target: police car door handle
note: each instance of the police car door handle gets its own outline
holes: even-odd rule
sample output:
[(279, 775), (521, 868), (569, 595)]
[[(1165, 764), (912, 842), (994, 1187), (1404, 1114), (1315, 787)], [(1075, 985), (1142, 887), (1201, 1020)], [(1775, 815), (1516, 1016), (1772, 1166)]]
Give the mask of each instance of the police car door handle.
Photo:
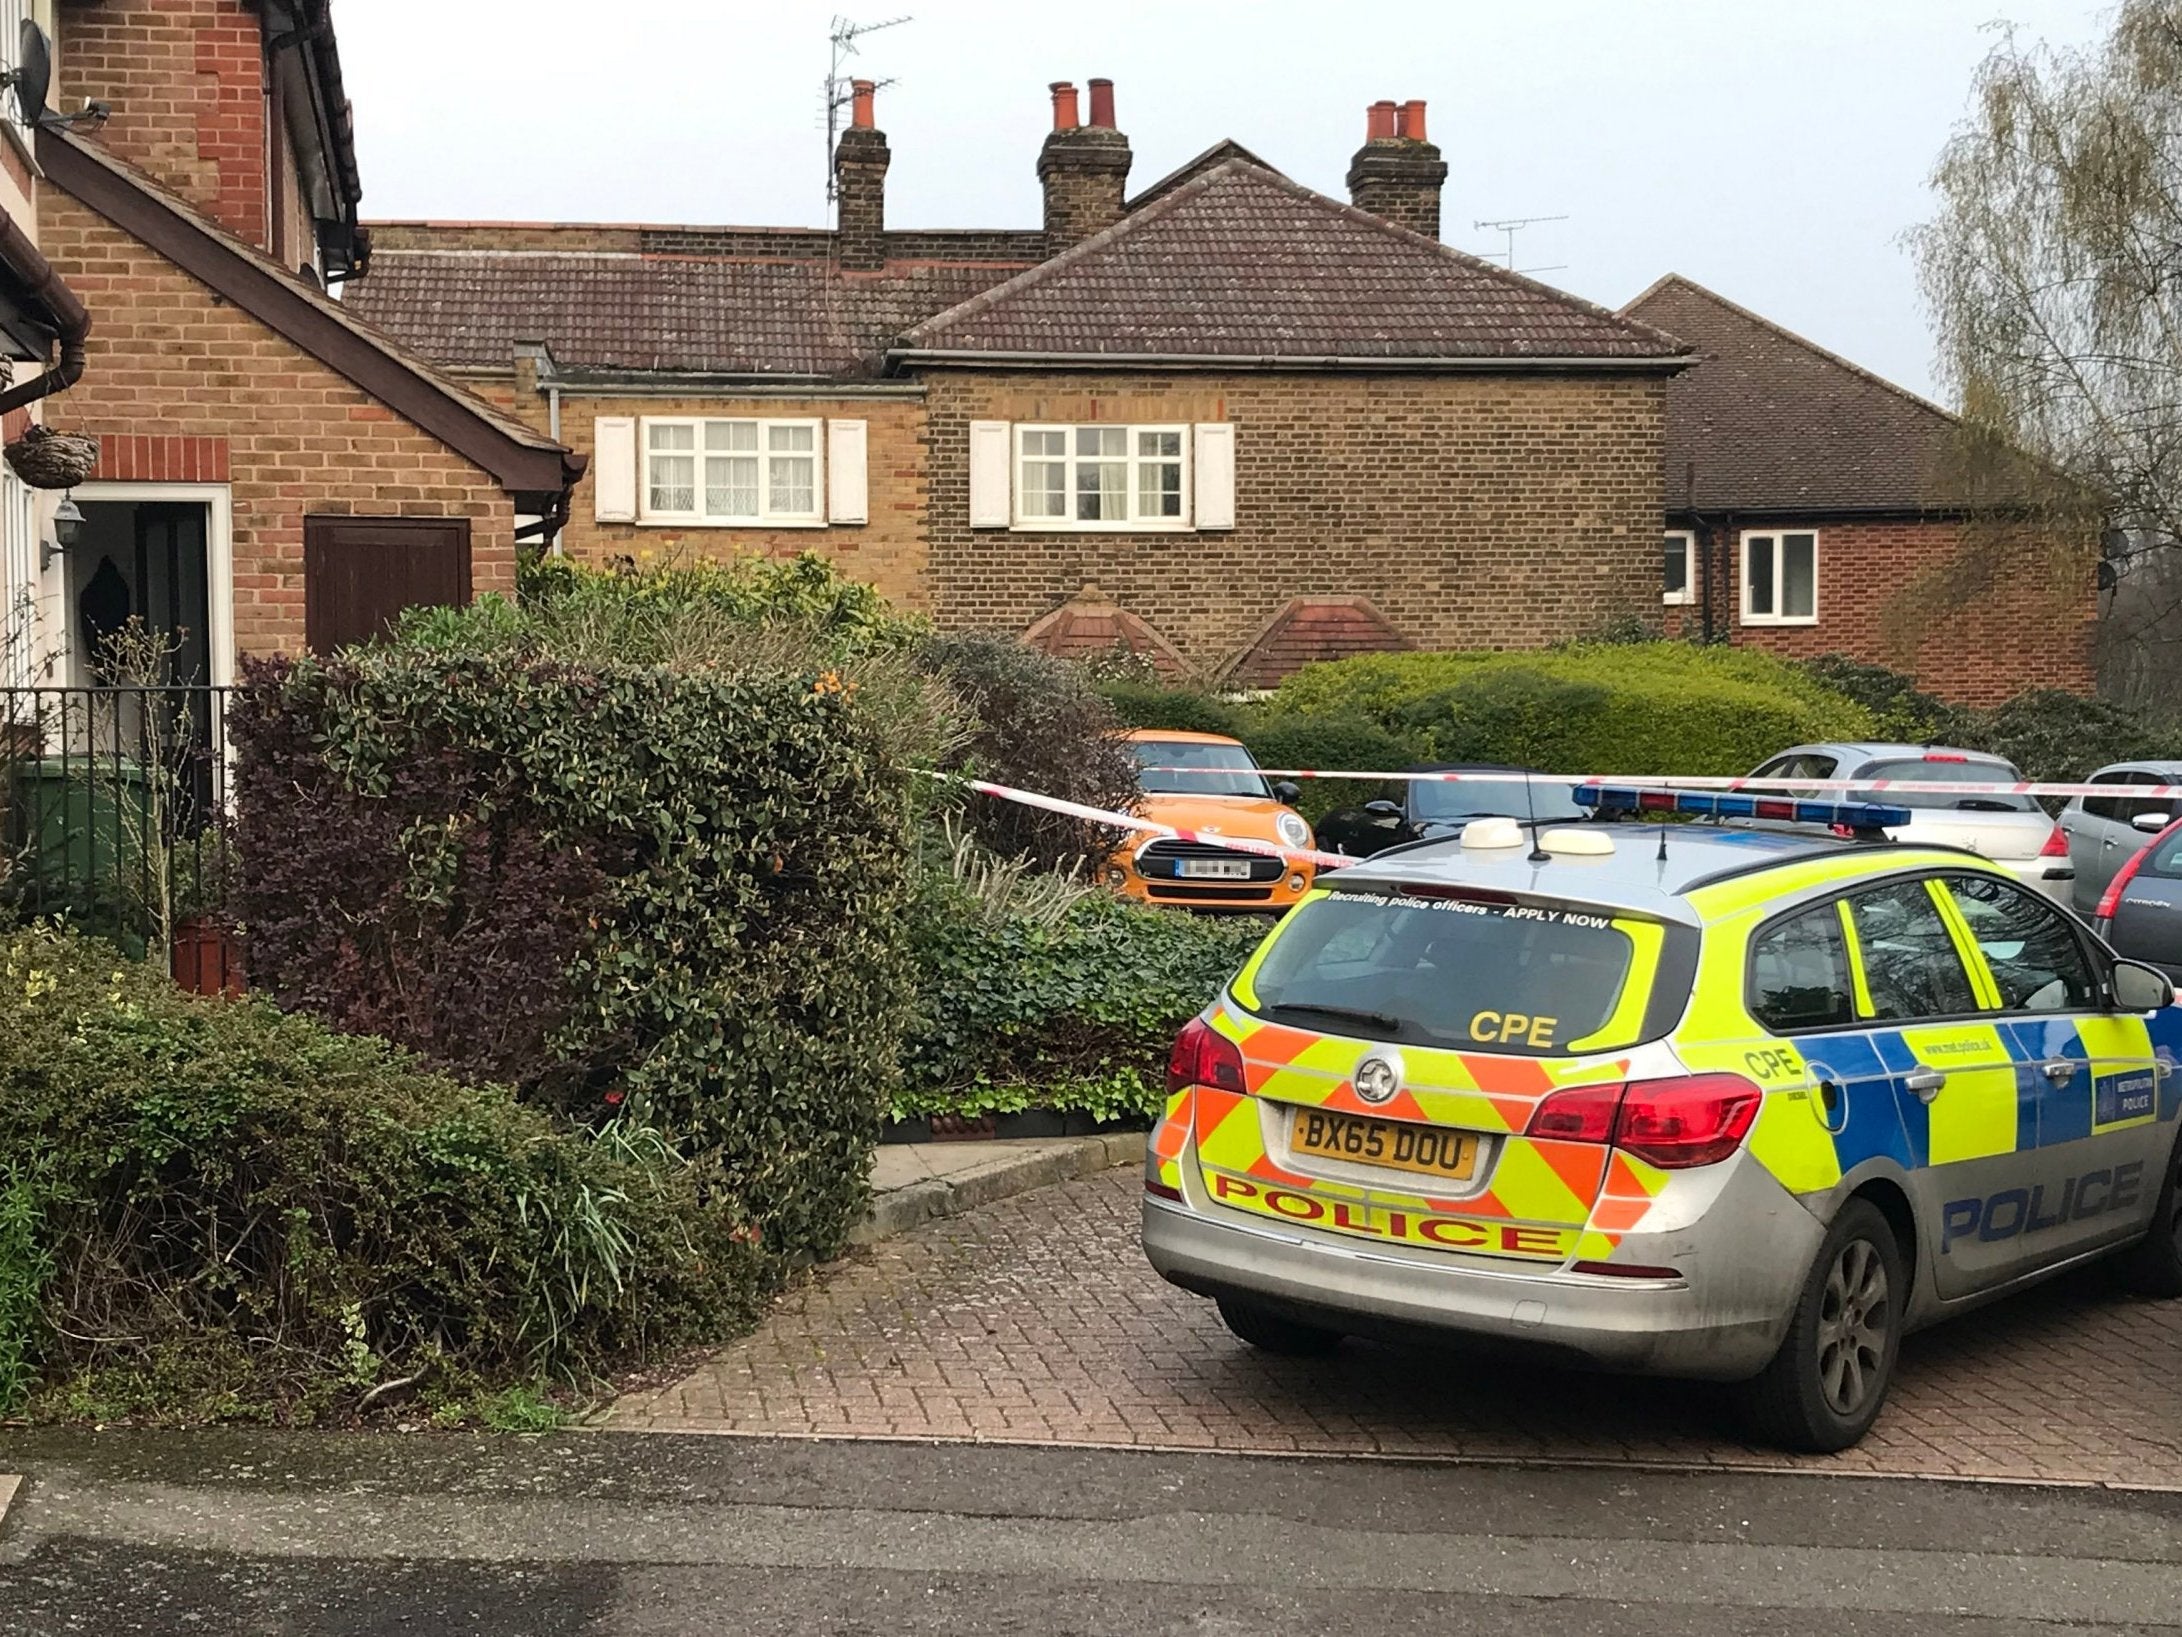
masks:
[(1906, 1074), (1904, 1082), (1907, 1088), (1924, 1100), (1929, 1101), (1946, 1085), (1947, 1076), (1944, 1071), (1933, 1068), (1925, 1068)]
[(2065, 1083), (2074, 1078), (2079, 1065), (2075, 1060), (2063, 1059), (2049, 1060), (2042, 1065), (2043, 1071), (2049, 1079), (2058, 1084)]

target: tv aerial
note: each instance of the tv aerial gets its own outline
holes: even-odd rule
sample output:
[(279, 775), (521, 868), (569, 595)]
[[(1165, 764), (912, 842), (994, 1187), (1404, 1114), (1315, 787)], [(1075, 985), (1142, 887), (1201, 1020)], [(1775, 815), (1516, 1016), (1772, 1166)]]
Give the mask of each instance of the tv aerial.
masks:
[(20, 24), (14, 65), (0, 72), (0, 88), (13, 91), (18, 117), (23, 126), (33, 129), (44, 127), (67, 128), (88, 124), (95, 127), (104, 123), (111, 111), (108, 103), (88, 100), (81, 111), (67, 116), (56, 113), (46, 107), (52, 79), (52, 57), (50, 41), (37, 23), (25, 17)]
[(1503, 233), (1506, 239), (1504, 250), (1490, 254), (1501, 260), (1508, 271), (1527, 275), (1551, 271), (1565, 270), (1568, 264), (1557, 264), (1520, 268), (1515, 267), (1515, 243), (1517, 233), (1529, 226), (1571, 219), (1567, 214), (1534, 217), (1473, 221), (1473, 229)]
[[(852, 80), (842, 72), (848, 58), (860, 54), (856, 41), (862, 36), (912, 21), (912, 16), (906, 14), (876, 22), (860, 23), (840, 15), (833, 17), (830, 34), (831, 54), (829, 70), (824, 89), (826, 129), (826, 197), (829, 204), (837, 200), (838, 187), (833, 165), (833, 155), (838, 140), (841, 110), (853, 100)], [(897, 83), (892, 77), (874, 81), (875, 88)]]

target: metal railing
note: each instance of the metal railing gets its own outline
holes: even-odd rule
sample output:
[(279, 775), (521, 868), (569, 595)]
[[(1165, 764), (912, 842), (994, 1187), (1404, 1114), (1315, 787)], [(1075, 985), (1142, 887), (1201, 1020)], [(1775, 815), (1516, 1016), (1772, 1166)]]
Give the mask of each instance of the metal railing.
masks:
[[(210, 686), (0, 687), (0, 915), (56, 919), (118, 943), (138, 958), (162, 949), (196, 953), (176, 956), (176, 966), (203, 961), (204, 928), (218, 925), (229, 898), (235, 863), (228, 797), (228, 690)], [(192, 987), (231, 988), (222, 940), (218, 973)]]

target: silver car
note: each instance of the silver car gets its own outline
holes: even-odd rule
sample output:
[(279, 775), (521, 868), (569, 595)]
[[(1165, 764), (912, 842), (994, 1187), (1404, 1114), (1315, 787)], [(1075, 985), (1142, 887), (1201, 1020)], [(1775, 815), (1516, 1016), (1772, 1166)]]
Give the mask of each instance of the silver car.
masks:
[(2091, 918), (2115, 875), (2153, 836), (2182, 814), (2182, 801), (2131, 795), (2130, 788), (2182, 784), (2182, 762), (2139, 761), (2112, 764), (2093, 773), (2085, 783), (2114, 786), (2114, 794), (2072, 799), (2058, 818), (2075, 872), (2072, 903), (2079, 913)]
[[(1908, 808), (1913, 814), (1912, 823), (1887, 830), (1893, 840), (1960, 848), (1979, 853), (2028, 886), (2057, 903), (2073, 907), (2078, 866), (2071, 859), (2066, 837), (2036, 799), (1996, 789), (1992, 794), (1950, 795), (1886, 792), (1835, 795), (1824, 798)], [(1792, 789), (1796, 780), (1891, 780), (2009, 784), (2023, 782), (2024, 775), (2009, 761), (1985, 753), (1951, 747), (1879, 742), (1838, 742), (1798, 746), (1769, 759), (1751, 777), (1781, 780)]]

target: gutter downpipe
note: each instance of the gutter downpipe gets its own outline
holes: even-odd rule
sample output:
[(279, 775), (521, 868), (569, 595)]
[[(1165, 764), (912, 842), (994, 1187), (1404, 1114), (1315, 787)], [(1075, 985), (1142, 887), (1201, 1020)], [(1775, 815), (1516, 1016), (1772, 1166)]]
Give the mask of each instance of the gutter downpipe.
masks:
[[(555, 442), (561, 442), (561, 390), (557, 381), (548, 384), (549, 415), (549, 434)], [(556, 557), (563, 556), (562, 527), (565, 523), (567, 509), (564, 505), (552, 531), (549, 542), (549, 553)]]
[(44, 304), (54, 317), (58, 348), (57, 362), (36, 377), (0, 393), (0, 414), (19, 408), (72, 386), (83, 375), (86, 363), (86, 339), (92, 325), (89, 310), (7, 213), (0, 210), (0, 263), (15, 273), (31, 297)]

